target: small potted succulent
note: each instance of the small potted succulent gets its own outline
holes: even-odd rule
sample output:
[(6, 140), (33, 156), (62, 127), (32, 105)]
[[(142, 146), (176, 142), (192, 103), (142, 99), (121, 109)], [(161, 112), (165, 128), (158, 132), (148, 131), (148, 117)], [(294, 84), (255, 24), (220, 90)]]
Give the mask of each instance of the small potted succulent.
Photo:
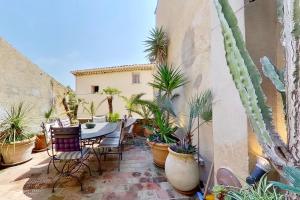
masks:
[[(187, 126), (178, 128), (184, 133), (184, 137), (180, 139), (178, 143), (169, 146), (169, 153), (165, 165), (165, 170), (167, 178), (171, 185), (178, 190), (187, 193), (193, 190), (198, 186), (200, 178), (199, 173), (198, 165), (194, 155), (197, 151), (195, 146), (193, 145), (192, 138), (195, 131), (203, 124), (212, 120), (212, 94), (210, 90), (208, 90), (203, 93), (194, 97), (189, 103), (189, 110), (188, 121)], [(194, 123), (198, 117), (203, 119), (201, 124), (200, 122), (196, 125)], [(176, 176), (173, 175), (176, 174)]]
[(28, 114), (31, 110), (25, 106), (23, 102), (16, 105), (13, 105), (8, 109), (3, 117), (0, 122), (0, 146), (1, 154), (3, 159), (4, 165), (13, 165), (22, 163), (31, 159), (31, 152), (34, 147), (35, 139), (35, 135), (28, 132)]

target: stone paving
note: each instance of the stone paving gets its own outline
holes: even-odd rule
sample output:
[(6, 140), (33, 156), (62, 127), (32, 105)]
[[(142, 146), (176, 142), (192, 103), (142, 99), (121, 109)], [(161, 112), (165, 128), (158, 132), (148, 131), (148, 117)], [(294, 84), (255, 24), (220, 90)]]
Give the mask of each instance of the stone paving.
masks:
[(0, 200), (17, 200), (30, 199), (41, 200), (45, 199), (52, 200), (73, 200), (82, 199), (105, 200), (145, 200), (170, 199), (185, 200), (193, 198), (182, 195), (175, 191), (167, 181), (163, 170), (156, 167), (152, 162), (152, 156), (144, 138), (139, 137), (135, 139), (128, 139), (125, 145), (120, 173), (117, 168), (117, 156), (112, 155), (107, 157), (107, 161), (102, 161), (102, 168), (103, 172), (100, 176), (97, 171), (97, 162), (95, 156), (92, 155), (87, 162), (92, 170), (92, 176), (83, 171), (77, 172), (83, 182), (84, 191), (81, 193), (79, 185), (74, 179), (63, 178), (53, 194), (52, 192), (52, 184), (56, 174), (55, 169), (51, 166), (49, 175), (46, 172), (49, 159), (46, 152), (35, 153), (32, 160), (21, 165), (0, 170)]

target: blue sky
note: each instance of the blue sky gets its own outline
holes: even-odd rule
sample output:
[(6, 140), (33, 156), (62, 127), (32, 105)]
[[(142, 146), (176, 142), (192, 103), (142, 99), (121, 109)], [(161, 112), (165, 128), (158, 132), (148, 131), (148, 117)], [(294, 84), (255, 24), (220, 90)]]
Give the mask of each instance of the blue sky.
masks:
[(145, 56), (143, 42), (148, 35), (150, 29), (155, 26), (155, 12), (156, 0), (25, 0), (0, 0), (0, 37), (2, 37), (33, 62), (62, 83), (74, 87), (74, 78), (70, 70), (90, 68), (100, 66), (107, 66), (129, 64), (147, 63)]

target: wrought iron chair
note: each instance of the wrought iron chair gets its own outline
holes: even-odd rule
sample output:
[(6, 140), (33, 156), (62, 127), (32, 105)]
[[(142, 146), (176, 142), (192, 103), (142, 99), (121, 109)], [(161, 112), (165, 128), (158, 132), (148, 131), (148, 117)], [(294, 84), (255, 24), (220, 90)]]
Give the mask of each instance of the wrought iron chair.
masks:
[(99, 149), (99, 158), (96, 152), (94, 146), (93, 148), (94, 152), (97, 157), (99, 164), (99, 173), (101, 173), (101, 166), (100, 164), (101, 160), (101, 156), (105, 156), (106, 159), (106, 155), (113, 154), (118, 155), (118, 171), (120, 171), (120, 163), (122, 159), (122, 151), (123, 153), (122, 143), (124, 139), (124, 133), (123, 129), (124, 127), (124, 123), (122, 120), (121, 123), (117, 132), (119, 133), (119, 137), (105, 137), (99, 141), (97, 148)]
[(59, 126), (62, 127), (70, 127), (71, 125), (70, 119), (68, 118), (64, 118), (62, 119), (58, 119)]
[[(79, 183), (81, 187), (81, 191), (83, 190), (83, 186), (78, 176), (73, 175), (80, 170), (79, 169), (83, 166), (87, 167), (91, 176), (91, 171), (89, 166), (83, 162), (89, 157), (89, 149), (83, 147), (81, 140), (81, 125), (74, 127), (56, 128), (52, 127), (50, 128), (51, 132), (52, 154), (53, 164), (55, 168), (59, 174), (56, 180), (53, 185), (52, 192), (54, 192), (54, 189), (59, 180), (63, 177), (72, 177), (76, 179)], [(56, 160), (64, 162), (62, 167), (58, 167), (57, 162), (53, 162)]]

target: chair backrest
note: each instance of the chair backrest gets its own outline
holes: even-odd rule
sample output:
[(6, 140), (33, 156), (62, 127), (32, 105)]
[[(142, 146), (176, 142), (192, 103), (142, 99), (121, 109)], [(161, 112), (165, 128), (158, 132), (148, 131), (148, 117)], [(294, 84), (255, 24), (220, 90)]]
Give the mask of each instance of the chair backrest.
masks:
[(122, 119), (121, 122), (119, 129), (120, 133), (119, 145), (120, 144), (123, 142), (125, 135), (124, 127), (125, 123)]
[(70, 119), (68, 118), (62, 118), (64, 119), (60, 119), (58, 120), (60, 128), (61, 127), (70, 127), (71, 125)]
[(106, 122), (106, 116), (93, 116), (93, 119), (92, 119), (94, 123), (101, 123)]
[(76, 151), (80, 151), (82, 150), (81, 143), (81, 125), (74, 127), (55, 128), (53, 127), (50, 128), (51, 132), (52, 150), (54, 150), (57, 152), (65, 152)]
[(53, 121), (50, 123), (46, 123), (42, 122), (41, 125), (42, 130), (45, 135), (48, 141), (49, 140), (51, 139), (51, 133), (50, 128), (52, 127), (56, 127), (56, 128), (60, 127), (58, 121), (56, 120), (54, 121)]

